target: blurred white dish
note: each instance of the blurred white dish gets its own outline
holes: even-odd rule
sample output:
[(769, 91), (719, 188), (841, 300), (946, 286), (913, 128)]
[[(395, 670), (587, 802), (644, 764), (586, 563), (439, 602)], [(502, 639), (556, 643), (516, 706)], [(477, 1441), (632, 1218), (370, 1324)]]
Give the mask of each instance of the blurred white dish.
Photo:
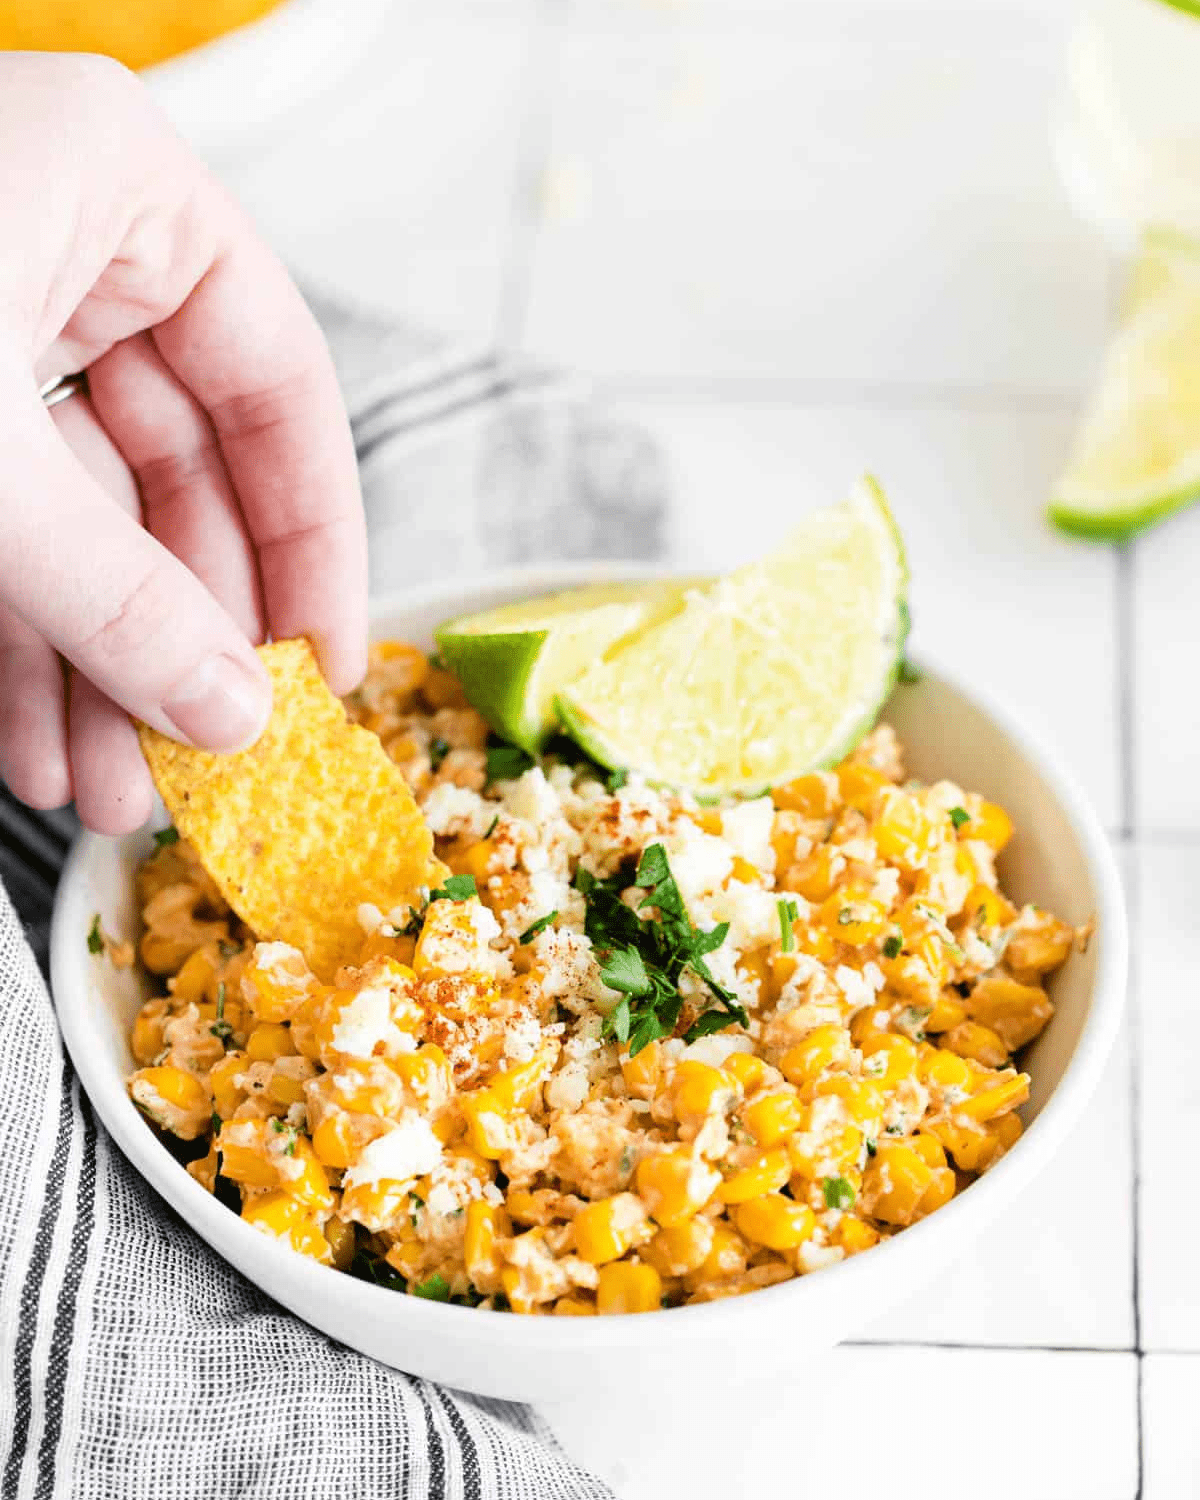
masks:
[[(1048, 1162), (1092, 1095), (1115, 1035), (1125, 992), (1127, 945), (1123, 896), (1109, 844), (1074, 780), (1057, 768), (1006, 710), (923, 665), (920, 682), (897, 689), (884, 714), (901, 736), (914, 775), (931, 781), (945, 775), (996, 800), (1010, 812), (1018, 833), (1000, 860), (1004, 888), (1018, 901), (1035, 900), (1074, 924), (1095, 916), (1098, 930), (1085, 955), (1074, 955), (1050, 984), (1058, 1014), (1027, 1055), (1033, 1082), (1025, 1135), (994, 1169), (931, 1217), (848, 1262), (746, 1296), (643, 1315), (587, 1318), (526, 1317), (441, 1304), (388, 1291), (318, 1265), (254, 1231), (202, 1189), (160, 1143), (126, 1095), (125, 1078), (135, 1065), (128, 1048), (129, 1025), (144, 996), (137, 977), (89, 954), (86, 937), (95, 912), (113, 937), (138, 936), (132, 873), (152, 846), (149, 829), (118, 842), (83, 834), (73, 851), (59, 887), (52, 934), (52, 980), (59, 1021), (74, 1064), (100, 1118), (137, 1169), (214, 1248), (273, 1297), (334, 1338), (390, 1365), (460, 1387), (504, 1398), (548, 1401), (570, 1396), (713, 1390), (787, 1366), (795, 1377), (808, 1357), (846, 1337), (910, 1293), (968, 1247)], [(374, 601), (373, 634), (430, 644), (433, 626), (447, 617), (602, 578), (649, 576), (634, 566), (575, 565), (505, 573), (479, 582), (445, 582)]]
[(143, 71), (140, 76), (176, 128), (203, 157), (216, 162), (241, 149), (334, 86), (369, 51), (381, 21), (393, 0), (287, 0), (276, 10), (213, 41)]

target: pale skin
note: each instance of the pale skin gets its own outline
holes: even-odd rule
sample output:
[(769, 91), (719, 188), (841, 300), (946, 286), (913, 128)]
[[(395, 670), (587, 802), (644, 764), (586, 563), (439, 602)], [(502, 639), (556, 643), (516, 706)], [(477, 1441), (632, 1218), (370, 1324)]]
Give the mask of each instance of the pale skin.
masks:
[[(180, 740), (215, 750), (238, 750), (257, 738), (270, 711), (270, 686), (252, 647), (268, 637), (309, 636), (334, 692), (348, 692), (366, 669), (366, 546), (352, 441), (324, 339), (287, 274), (229, 195), (176, 137), (129, 72), (99, 58), (0, 53), (0, 484), (0, 778), (31, 807), (50, 808), (74, 799), (83, 823), (104, 834), (122, 834), (146, 821), (154, 796), (130, 714)], [(86, 369), (91, 390), (47, 410), (38, 393), (47, 380)]]

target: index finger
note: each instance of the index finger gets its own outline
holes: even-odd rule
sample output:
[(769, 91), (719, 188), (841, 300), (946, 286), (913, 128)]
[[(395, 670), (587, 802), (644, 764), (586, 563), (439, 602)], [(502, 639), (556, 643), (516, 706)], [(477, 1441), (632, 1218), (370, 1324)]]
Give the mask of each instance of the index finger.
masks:
[(214, 188), (215, 201), (204, 209), (221, 217), (218, 233), (222, 249), (178, 310), (154, 329), (153, 338), (164, 359), (209, 414), (258, 555), (268, 624), (275, 638), (306, 634), (312, 641), (333, 691), (346, 692), (360, 681), (366, 665), (366, 537), (353, 443), (329, 353), (318, 325), (284, 269), (232, 203)]

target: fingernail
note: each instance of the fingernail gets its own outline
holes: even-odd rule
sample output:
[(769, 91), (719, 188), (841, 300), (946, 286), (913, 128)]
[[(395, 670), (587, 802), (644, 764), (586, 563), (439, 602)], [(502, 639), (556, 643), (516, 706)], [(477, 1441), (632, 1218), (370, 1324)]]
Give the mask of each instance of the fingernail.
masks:
[(211, 657), (201, 664), (163, 706), (164, 712), (187, 740), (202, 748), (228, 752), (246, 748), (257, 739), (265, 727), (270, 710), (270, 686), (266, 673), (254, 674), (232, 657), (223, 654)]

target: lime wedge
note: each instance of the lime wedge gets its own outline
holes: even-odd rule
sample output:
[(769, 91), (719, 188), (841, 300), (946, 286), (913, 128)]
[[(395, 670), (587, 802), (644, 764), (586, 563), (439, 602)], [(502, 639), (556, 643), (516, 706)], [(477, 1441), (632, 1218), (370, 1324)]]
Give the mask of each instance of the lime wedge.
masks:
[(1119, 330), (1107, 354), (1097, 389), (1065, 472), (1052, 497), (1048, 513), (1056, 525), (1070, 534), (1121, 542), (1200, 497), (1200, 243), (1172, 230), (1148, 231), (1129, 281)]
[(569, 734), (601, 764), (639, 770), (654, 781), (710, 795), (755, 791), (840, 759), (869, 728), (895, 681), (908, 628), (906, 561), (900, 537), (879, 486), (867, 478), (847, 502), (809, 516), (778, 552), (711, 584), (687, 590), (682, 608), (611, 652), (559, 695), (559, 713)]
[(675, 581), (661, 583), (630, 583), (597, 585), (563, 592), (448, 621), (435, 631), (436, 644), (448, 668), (459, 678), (467, 698), (501, 736), (535, 754), (558, 727), (555, 694), (620, 641), (679, 607), (687, 584)]

